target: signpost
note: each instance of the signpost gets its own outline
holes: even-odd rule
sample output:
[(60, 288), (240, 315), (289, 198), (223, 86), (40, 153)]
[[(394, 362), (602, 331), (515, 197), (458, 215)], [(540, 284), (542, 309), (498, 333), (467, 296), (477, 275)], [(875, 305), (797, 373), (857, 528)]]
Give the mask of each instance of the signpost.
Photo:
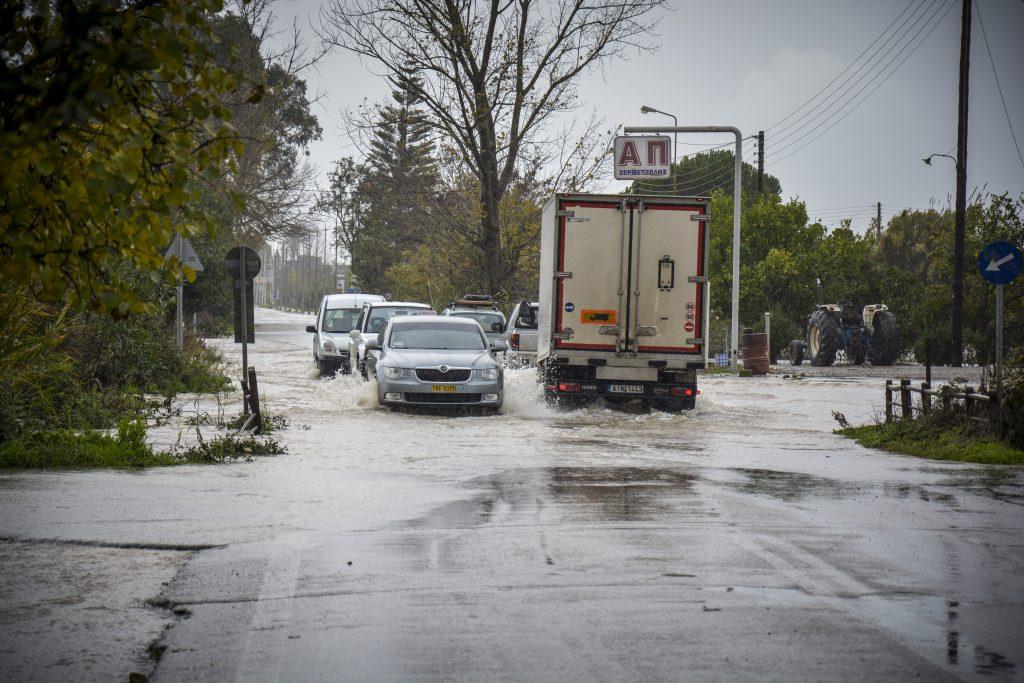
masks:
[(176, 332), (176, 340), (179, 350), (183, 348), (184, 334), (183, 289), (183, 276), (182, 267), (187, 266), (200, 273), (204, 268), (188, 239), (178, 233), (165, 255), (165, 262), (176, 257), (180, 260), (177, 278), (177, 289)]
[[(254, 343), (254, 317), (253, 280), (261, 268), (261, 261), (258, 253), (248, 247), (241, 246), (231, 249), (225, 257), (226, 268), (234, 280), (234, 341), (242, 344), (242, 375), (243, 389), (248, 393), (247, 384), (248, 372), (247, 343)], [(249, 413), (249, 402), (247, 399), (244, 404), (245, 414)]]
[(1002, 391), (1003, 359), (1003, 287), (1019, 276), (1024, 266), (1024, 259), (1019, 249), (1012, 243), (1005, 241), (998, 241), (989, 244), (979, 252), (978, 263), (980, 274), (987, 280), (996, 285), (996, 355), (997, 397), (999, 413), (999, 426), (1001, 434), (1003, 427), (1003, 396)]
[(614, 141), (614, 178), (621, 180), (630, 180), (658, 178), (668, 178), (671, 174), (671, 137), (659, 135), (651, 136), (617, 136)]

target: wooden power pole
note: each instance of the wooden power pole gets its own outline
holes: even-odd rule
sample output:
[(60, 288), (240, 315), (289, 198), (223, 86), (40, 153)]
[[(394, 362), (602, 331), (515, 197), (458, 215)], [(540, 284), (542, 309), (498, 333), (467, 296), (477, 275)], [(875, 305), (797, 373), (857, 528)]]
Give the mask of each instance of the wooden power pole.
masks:
[(876, 225), (877, 236), (880, 240), (881, 236), (882, 228), (881, 204), (879, 201), (877, 204), (877, 212), (876, 216), (877, 220), (877, 227)]
[(968, 112), (969, 68), (972, 0), (962, 0), (962, 25), (959, 74), (957, 153), (956, 166), (955, 233), (953, 264), (953, 300), (951, 340), (951, 364), (955, 367), (962, 366), (963, 348), (963, 314), (965, 217), (966, 211)]
[(763, 191), (764, 167), (764, 130), (758, 132), (758, 163), (757, 186), (757, 191), (759, 196)]

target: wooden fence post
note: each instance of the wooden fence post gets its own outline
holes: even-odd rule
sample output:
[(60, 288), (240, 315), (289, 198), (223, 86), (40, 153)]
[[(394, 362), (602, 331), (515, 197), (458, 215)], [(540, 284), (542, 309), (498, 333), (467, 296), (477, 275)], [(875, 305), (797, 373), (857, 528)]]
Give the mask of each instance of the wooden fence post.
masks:
[(910, 379), (900, 379), (900, 395), (902, 418), (905, 419), (913, 419), (910, 387)]
[(926, 381), (921, 383), (921, 403), (923, 415), (927, 417), (930, 412), (931, 396), (929, 392), (931, 391), (931, 383)]
[(255, 368), (249, 366), (248, 371), (248, 404), (253, 415), (253, 427), (257, 433), (261, 430), (262, 424), (262, 419), (256, 372)]
[(996, 391), (991, 391), (987, 393), (989, 397), (988, 406), (988, 422), (990, 431), (1000, 437), (1003, 437), (1003, 427), (1001, 417), (1001, 412), (999, 402), (1000, 397)]
[(893, 380), (886, 380), (885, 395), (885, 419), (886, 423), (892, 422), (892, 381)]
[(965, 410), (966, 416), (968, 421), (970, 421), (972, 416), (972, 407), (973, 401), (971, 396), (975, 391), (974, 387), (969, 385), (965, 387)]

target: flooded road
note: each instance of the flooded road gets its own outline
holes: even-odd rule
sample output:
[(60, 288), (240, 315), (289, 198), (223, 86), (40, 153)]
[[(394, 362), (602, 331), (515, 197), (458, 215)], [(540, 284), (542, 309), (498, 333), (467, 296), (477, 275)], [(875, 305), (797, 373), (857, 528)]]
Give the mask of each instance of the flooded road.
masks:
[[(0, 676), (13, 680), (110, 679), (153, 668), (145, 648), (160, 656), (151, 680), (485, 680), (895, 679), (1022, 678), (1024, 671), (1024, 483), (1021, 469), (940, 463), (870, 451), (832, 434), (834, 409), (854, 423), (870, 420), (880, 407), (883, 383), (875, 380), (703, 377), (697, 411), (679, 415), (623, 413), (597, 408), (565, 413), (546, 408), (532, 371), (509, 373), (502, 414), (488, 417), (442, 417), (389, 412), (376, 407), (373, 388), (352, 377), (319, 381), (313, 369), (307, 316), (258, 309), (257, 344), (249, 349), (268, 411), (289, 417), (291, 426), (274, 436), (290, 448), (287, 455), (230, 465), (169, 468), (139, 472), (7, 473), (0, 475), (1, 568), (6, 582), (0, 616)], [(153, 432), (164, 447), (195, 435), (171, 424)], [(94, 632), (80, 627), (86, 608), (96, 614)], [(225, 411), (238, 411), (237, 393)]]

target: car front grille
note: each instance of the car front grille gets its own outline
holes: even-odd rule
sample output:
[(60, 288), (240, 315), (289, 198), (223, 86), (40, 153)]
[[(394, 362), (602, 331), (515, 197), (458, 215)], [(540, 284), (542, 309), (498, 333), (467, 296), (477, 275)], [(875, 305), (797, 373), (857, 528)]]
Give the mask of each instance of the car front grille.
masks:
[(477, 393), (436, 393), (414, 392), (405, 392), (404, 397), (407, 402), (414, 403), (447, 404), (472, 404), (480, 402), (481, 394)]
[(467, 369), (449, 369), (446, 373), (436, 368), (417, 368), (416, 375), (419, 380), (425, 382), (466, 382), (470, 377), (471, 370)]

